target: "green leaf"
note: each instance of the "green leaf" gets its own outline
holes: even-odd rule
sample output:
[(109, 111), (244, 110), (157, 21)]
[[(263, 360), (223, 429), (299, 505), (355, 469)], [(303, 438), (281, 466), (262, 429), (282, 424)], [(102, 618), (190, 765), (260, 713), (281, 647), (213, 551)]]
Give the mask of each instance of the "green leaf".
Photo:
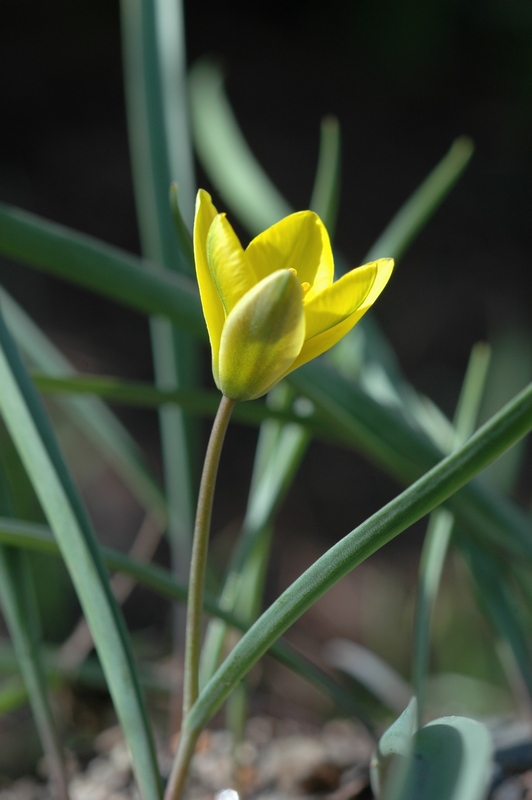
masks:
[(336, 226), (340, 188), (340, 158), (341, 154), (340, 139), (340, 128), (338, 120), (334, 117), (328, 116), (322, 120), (318, 163), (310, 205), (310, 209), (316, 212), (323, 221), (332, 241)]
[(449, 151), (396, 214), (365, 257), (365, 261), (372, 261), (382, 257), (391, 257), (398, 260), (437, 209), (463, 172), (473, 153), (474, 147), (472, 142), (468, 137), (462, 136), (455, 140)]
[[(273, 657), (316, 687), (330, 696), (339, 708), (356, 716), (371, 730), (371, 724), (362, 711), (353, 696), (326, 673), (292, 648), (286, 642), (278, 641), (270, 650)], [(139, 583), (173, 601), (186, 603), (188, 589), (185, 584), (179, 582), (166, 570), (158, 566), (139, 562), (111, 548), (100, 547), (101, 558), (110, 570), (118, 571), (131, 576)], [(57, 543), (47, 528), (39, 524), (0, 518), (0, 540), (3, 544), (55, 555), (60, 554)], [(224, 621), (226, 625), (245, 632), (249, 626), (219, 606), (217, 601), (207, 593), (204, 598), (204, 607), (206, 612)], [(67, 670), (66, 675), (72, 677)]]
[(182, 328), (203, 339), (207, 338), (196, 282), (171, 272), (90, 237), (11, 206), (0, 204), (0, 252), (18, 261), (102, 294), (144, 313), (166, 315)]
[(525, 620), (522, 610), (519, 606), (509, 568), (501, 559), (495, 556), (486, 548), (481, 548), (473, 541), (468, 541), (462, 536), (458, 539), (460, 549), (466, 560), (477, 585), (479, 606), (491, 621), (502, 640), (507, 642), (513, 655), (529, 695), (532, 697), (532, 651), (529, 645), (528, 620)]
[(227, 204), (250, 232), (255, 235), (291, 213), (292, 209), (272, 183), (255, 158), (241, 132), (224, 92), (222, 72), (214, 62), (205, 59), (195, 63), (190, 72), (190, 91), (192, 120), (194, 139), (199, 158), (205, 170)]
[[(128, 126), (137, 215), (143, 252), (146, 257), (182, 275), (195, 276), (190, 247), (184, 246), (184, 237), (178, 235), (169, 195), (172, 181), (180, 184), (180, 215), (192, 223), (194, 200), (193, 156), (190, 142), (185, 71), (186, 60), (182, 6), (178, 0), (162, 0), (156, 4), (150, 0), (122, 0), (121, 5), (122, 40)], [(163, 406), (159, 412), (166, 493), (169, 512), (167, 527), (174, 569), (181, 578), (187, 576), (191, 553), (191, 543), (195, 511), (197, 454), (200, 440), (194, 419), (185, 415), (178, 406)], [(154, 317), (150, 321), (154, 369), (157, 386), (168, 389), (191, 388), (197, 384), (199, 373), (199, 353), (195, 341), (164, 318)]]
[[(318, 361), (313, 361), (291, 374), (290, 381), (302, 394), (311, 399), (323, 420), (327, 417), (330, 431), (361, 451), (371, 460), (382, 466), (403, 484), (415, 480), (439, 461), (443, 454), (419, 429), (407, 424), (399, 409), (378, 403), (358, 386), (347, 381), (337, 373)], [(532, 555), (529, 519), (523, 512), (495, 489), (477, 481), (473, 485), (465, 487), (449, 504), (456, 516), (469, 533), (481, 538), (486, 537), (507, 553), (530, 559)]]
[(39, 400), (16, 351), (4, 322), (0, 317), (0, 410), (59, 545), (93, 635), (118, 715), (132, 754), (133, 764), (142, 794), (149, 800), (160, 800), (161, 787), (154, 748), (125, 627), (109, 587), (108, 577), (85, 511), (64, 463), (51, 428)]
[[(63, 750), (49, 701), (44, 667), (41, 660), (40, 645), (37, 628), (38, 616), (29, 567), (27, 560), (27, 554), (13, 547), (0, 546), (0, 597), (4, 618), (7, 624), (16, 654), (20, 670), (29, 698), (40, 740), (47, 758), (50, 775), (59, 798), (67, 800), (68, 792)], [(4, 694), (3, 700), (4, 706), (9, 700), (12, 704), (15, 697), (21, 695), (12, 684), (8, 695)]]
[[(421, 722), (423, 716), (426, 678), (429, 660), (429, 650), (431, 621), (446, 556), (454, 525), (454, 516), (446, 509), (437, 509), (430, 516), (420, 561), (416, 609), (414, 627), (414, 637), (412, 679), (418, 703), (418, 721)], [(490, 347), (480, 342), (472, 350), (456, 409), (454, 423), (453, 448), (457, 447), (464, 443), (474, 431), (484, 391), (487, 373), (490, 361)]]
[(383, 800), (449, 800), (483, 800), (486, 796), (490, 778), (492, 747), (489, 731), (480, 723), (466, 717), (444, 717), (433, 721), (419, 730), (414, 736), (412, 752), (403, 770), (398, 771), (396, 785), (387, 785), (383, 794)]
[[(125, 428), (108, 408), (96, 398), (69, 398), (59, 397), (58, 402), (65, 414), (113, 467), (141, 504), (148, 508), (155, 509), (164, 517), (167, 509), (160, 489), (150, 474), (137, 445)], [(6, 323), (15, 341), (29, 363), (36, 368), (56, 377), (60, 385), (63, 378), (68, 386), (70, 380), (76, 382), (76, 372), (69, 362), (14, 300), (0, 287), (0, 303)]]
[(387, 780), (390, 776), (394, 777), (396, 773), (397, 756), (407, 760), (410, 756), (413, 745), (413, 737), (417, 729), (417, 700), (413, 696), (405, 710), (385, 732), (380, 738), (377, 747), (370, 764), (370, 774), (372, 790), (377, 798), (381, 792), (381, 787), (385, 786)]
[[(411, 486), (345, 537), (312, 565), (269, 607), (239, 642), (202, 692), (184, 723), (186, 734), (183, 745), (188, 753), (193, 741), (233, 689), (267, 649), (293, 622), (329, 588), (371, 554), (437, 506), (446, 501), (492, 461), (532, 429), (532, 383), (500, 412), (470, 438), (466, 444), (444, 459)], [(179, 757), (186, 757), (184, 749)]]

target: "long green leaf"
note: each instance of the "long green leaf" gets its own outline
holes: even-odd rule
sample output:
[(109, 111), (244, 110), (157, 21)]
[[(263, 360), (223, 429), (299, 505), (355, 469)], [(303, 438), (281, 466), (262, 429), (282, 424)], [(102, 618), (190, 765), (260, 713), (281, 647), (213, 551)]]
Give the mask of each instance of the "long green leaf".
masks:
[[(327, 674), (283, 641), (279, 641), (272, 646), (269, 653), (281, 663), (330, 696), (339, 708), (356, 716), (371, 730), (371, 725), (349, 691), (343, 688)], [(139, 583), (171, 600), (186, 603), (188, 589), (186, 585), (178, 581), (166, 570), (156, 565), (139, 562), (120, 552), (108, 547), (101, 547), (99, 552), (108, 569), (132, 576)], [(0, 518), (0, 541), (3, 545), (56, 555), (60, 552), (57, 542), (46, 527), (39, 524)], [(239, 619), (219, 606), (218, 601), (207, 593), (204, 598), (204, 607), (206, 612), (222, 620), (229, 626), (244, 632), (250, 627)], [(60, 674), (70, 677), (70, 670), (60, 670)]]
[(488, 551), (479, 547), (475, 541), (464, 539), (462, 535), (458, 540), (461, 552), (465, 557), (477, 585), (479, 606), (491, 621), (500, 638), (508, 643), (529, 695), (532, 696), (532, 651), (529, 647), (527, 626), (516, 599), (515, 590), (507, 565)]
[[(150, 474), (136, 443), (114, 414), (96, 397), (72, 398), (68, 401), (59, 396), (58, 401), (66, 415), (114, 468), (141, 504), (148, 508), (156, 509), (163, 517), (166, 511), (164, 499), (160, 489)], [(7, 325), (21, 352), (33, 367), (59, 379), (76, 380), (76, 370), (15, 301), (0, 286), (0, 305)]]
[[(218, 392), (192, 389), (162, 389), (146, 383), (129, 381), (102, 376), (78, 375), (66, 378), (51, 377), (40, 373), (34, 373), (31, 378), (42, 393), (53, 396), (95, 395), (108, 401), (147, 408), (173, 403), (180, 406), (189, 413), (204, 416), (214, 417), (221, 397)], [(327, 433), (319, 418), (310, 407), (302, 407), (295, 402), (288, 410), (277, 408), (261, 402), (255, 403), (241, 403), (235, 407), (233, 418), (240, 422), (256, 426), (266, 420), (270, 420), (298, 425), (327, 438)]]
[(42, 663), (39, 643), (36, 628), (37, 611), (27, 556), (24, 552), (12, 547), (0, 546), (0, 599), (5, 620), (8, 626), (20, 669), (29, 698), (39, 736), (48, 761), (49, 771), (56, 791), (62, 800), (68, 799), (68, 792), (63, 750), (49, 701), (44, 667)]
[(292, 209), (268, 178), (251, 152), (240, 130), (223, 90), (223, 78), (219, 67), (211, 61), (201, 60), (194, 65), (190, 73), (191, 107), (194, 139), (198, 155), (208, 175), (226, 202), (251, 233), (256, 234), (291, 213)]
[(242, 678), (265, 651), (294, 621), (330, 587), (370, 555), (434, 508), (447, 500), (479, 472), (532, 429), (532, 383), (499, 413), (473, 435), (466, 444), (444, 459), (415, 483), (345, 537), (317, 561), (278, 598), (239, 642), (201, 694), (184, 723), (185, 735), (183, 753), (190, 748), (192, 741)]
[(160, 796), (160, 781), (153, 743), (125, 627), (109, 587), (108, 577), (85, 511), (67, 470), (40, 401), (29, 379), (2, 319), (0, 317), (0, 410), (59, 545), (93, 635), (119, 718), (132, 753), (133, 764), (142, 793), (149, 800), (158, 800)]
[(461, 175), (472, 155), (474, 149), (472, 141), (467, 137), (461, 137), (455, 140), (450, 150), (396, 214), (367, 254), (366, 259), (370, 261), (383, 257), (391, 257), (399, 259), (419, 232), (434, 213)]
[[(336, 426), (336, 434), (342, 431), (346, 441), (352, 441), (369, 458), (385, 468), (402, 483), (413, 482), (440, 460), (442, 453), (424, 434), (405, 423), (399, 411), (376, 402), (356, 385), (348, 382), (335, 372), (316, 361), (302, 367), (290, 376), (291, 383), (304, 395), (310, 398), (318, 410), (328, 416), (330, 427)], [(448, 503), (462, 524), (471, 534), (488, 539), (508, 553), (532, 559), (532, 545), (529, 519), (522, 511), (494, 489), (476, 481), (473, 485), (466, 487)]]
[[(108, 248), (92, 240), (14, 209), (8, 215), (0, 205), (0, 251), (15, 254), (26, 263), (61, 274), (112, 297), (120, 297), (124, 288), (124, 301), (144, 310), (165, 313), (185, 328), (207, 336), (196, 291), (185, 279), (160, 270), (150, 273), (139, 268), (139, 260)], [(311, 398), (327, 417), (329, 430), (339, 434), (404, 482), (415, 479), (438, 460), (440, 453), (421, 433), (406, 425), (399, 411), (382, 405), (359, 388), (349, 383), (316, 361), (299, 369), (289, 377), (300, 393)], [(501, 546), (518, 553), (531, 555), (528, 520), (496, 491), (485, 492), (481, 487), (471, 487), (455, 501), (463, 524), (480, 535), (486, 533)]]
[[(412, 680), (418, 706), (418, 720), (420, 724), (423, 717), (426, 675), (428, 666), (431, 621), (444, 564), (454, 525), (454, 517), (448, 509), (437, 509), (430, 516), (420, 561), (416, 609), (414, 627), (414, 640), (412, 664)], [(464, 443), (474, 431), (483, 396), (487, 373), (490, 361), (490, 347), (480, 342), (472, 350), (456, 409), (454, 421), (455, 431), (453, 445), (454, 449)]]
[(477, 721), (464, 717), (444, 717), (435, 720), (417, 731), (412, 740), (412, 748), (404, 763), (397, 771), (392, 770), (388, 783), (382, 796), (383, 800), (459, 800), (484, 800), (490, 780), (492, 749), (491, 737), (486, 727)]
[(11, 206), (0, 204), (0, 252), (26, 264), (94, 291), (145, 313), (166, 315), (184, 329), (205, 340), (207, 336), (196, 284), (190, 279), (170, 272), (93, 238)]
[[(195, 269), (189, 260), (190, 250), (182, 248), (170, 201), (170, 188), (173, 180), (179, 183), (180, 215), (192, 221), (194, 202), (193, 156), (188, 133), (188, 101), (185, 76), (185, 50), (181, 0), (123, 0), (121, 4), (122, 36), (127, 115), (137, 214), (143, 251), (146, 257), (182, 275), (192, 275)], [(190, 561), (196, 487), (196, 463), (199, 438), (194, 418), (187, 417), (178, 406), (163, 406), (159, 412), (166, 492), (169, 512), (168, 529), (174, 570), (179, 577), (186, 578)], [(198, 355), (196, 342), (166, 319), (156, 316), (150, 320), (154, 368), (157, 386), (167, 389), (189, 388), (198, 383)], [(182, 636), (178, 626), (176, 630), (176, 646)]]
[(340, 128), (338, 120), (334, 117), (328, 116), (322, 120), (321, 127), (319, 159), (310, 204), (310, 209), (316, 212), (323, 221), (332, 241), (336, 226), (340, 188)]

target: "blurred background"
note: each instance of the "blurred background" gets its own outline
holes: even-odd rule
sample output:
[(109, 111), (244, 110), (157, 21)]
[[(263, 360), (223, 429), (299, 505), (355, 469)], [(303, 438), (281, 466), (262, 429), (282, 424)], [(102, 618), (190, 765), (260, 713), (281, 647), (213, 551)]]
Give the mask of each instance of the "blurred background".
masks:
[[(340, 120), (343, 144), (341, 197), (335, 245), (355, 267), (393, 215), (461, 133), (473, 138), (477, 152), (462, 178), (398, 266), (391, 284), (376, 306), (375, 317), (393, 345), (407, 378), (451, 416), (472, 345), (479, 340), (497, 341), (509, 371), (508, 386), (528, 376), (512, 374), (514, 352), (531, 353), (532, 236), (532, 7), (528, 0), (365, 0), (261, 2), (190, 0), (184, 4), (189, 62), (209, 54), (223, 64), (228, 95), (249, 145), (278, 188), (296, 209), (308, 207), (318, 151), (320, 119), (330, 113)], [(3, 121), (0, 130), (0, 199), (134, 252), (139, 252), (124, 109), (118, 3), (100, 0), (87, 3), (22, 1), (4, 5), (0, 30), (0, 75)], [(397, 484), (355, 453), (313, 444), (281, 514), (268, 597), (273, 598), (319, 554), (399, 491)], [(4, 285), (81, 370), (141, 380), (152, 380), (148, 324), (142, 316), (2, 258), (0, 272)], [(305, 617), (292, 638), (312, 654), (330, 636), (348, 636), (377, 651), (407, 676), (414, 590), (422, 525), (390, 545), (332, 591)], [(446, 581), (459, 606), (440, 603), (436, 667), (492, 680), (501, 678), (488, 646), (489, 632), (475, 610), (463, 563), (451, 558)], [(234, 425), (225, 458), (233, 464), (230, 482), (223, 479), (216, 509), (214, 552), (220, 560), (243, 512), (256, 433)], [(86, 480), (86, 498), (102, 538), (125, 547), (139, 520), (139, 512), (116, 480)], [(156, 473), (161, 474), (156, 413), (117, 408), (118, 414), (138, 438)], [(166, 607), (138, 592), (125, 608), (133, 627), (144, 629), (167, 616)], [(282, 686), (274, 675), (278, 703), (298, 707), (304, 688)], [(198, 165), (196, 182), (219, 198)], [(73, 619), (69, 619), (49, 634), (60, 639)], [(303, 696), (301, 706), (318, 704), (316, 698)], [(206, 353), (205, 384), (212, 388)], [(446, 643), (453, 633), (452, 655)]]

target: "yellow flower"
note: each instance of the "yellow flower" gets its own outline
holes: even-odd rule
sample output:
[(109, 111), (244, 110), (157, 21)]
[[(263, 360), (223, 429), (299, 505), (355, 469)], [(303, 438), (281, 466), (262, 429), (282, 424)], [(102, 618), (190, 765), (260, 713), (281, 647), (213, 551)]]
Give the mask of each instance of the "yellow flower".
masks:
[(199, 289), (212, 349), (212, 366), (215, 383), (225, 396), (235, 400), (249, 400), (262, 396), (290, 372), (332, 347), (353, 327), (378, 297), (388, 281), (393, 268), (393, 259), (381, 259), (353, 270), (333, 283), (334, 263), (328, 234), (319, 217), (311, 211), (294, 213), (261, 233), (244, 250), (224, 214), (218, 214), (208, 193), (200, 189), (197, 197), (194, 230), (194, 252)]

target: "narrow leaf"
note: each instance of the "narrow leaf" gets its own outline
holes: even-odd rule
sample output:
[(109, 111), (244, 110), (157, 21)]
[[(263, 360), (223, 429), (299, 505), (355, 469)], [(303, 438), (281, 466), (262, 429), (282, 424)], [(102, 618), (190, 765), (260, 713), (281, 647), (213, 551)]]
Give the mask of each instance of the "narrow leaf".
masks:
[[(280, 662), (319, 689), (329, 695), (339, 708), (361, 719), (370, 730), (371, 724), (350, 692), (345, 689), (326, 673), (292, 648), (286, 642), (280, 641), (271, 646), (270, 654)], [(141, 563), (111, 548), (101, 547), (100, 551), (103, 561), (110, 570), (118, 571), (131, 576), (139, 583), (169, 599), (177, 602), (186, 603), (188, 588), (185, 584), (178, 582), (170, 572), (156, 565)], [(59, 554), (58, 545), (48, 529), (41, 525), (0, 518), (0, 540), (3, 544), (55, 555)], [(245, 632), (249, 626), (219, 606), (218, 601), (208, 594), (204, 598), (204, 607), (206, 612), (224, 621), (227, 626)], [(69, 672), (60, 670), (60, 674), (72, 677)], [(81, 670), (88, 669), (88, 665), (83, 665)]]
[(18, 356), (4, 322), (0, 317), (0, 410), (59, 545), (96, 643), (114, 703), (133, 757), (133, 764), (142, 793), (149, 800), (158, 800), (160, 796), (160, 781), (154, 748), (125, 627), (109, 587), (109, 581), (88, 518), (67, 470), (41, 404)]
[(318, 164), (310, 204), (310, 208), (318, 214), (323, 221), (331, 239), (333, 241), (337, 217), (340, 188), (340, 128), (338, 120), (334, 117), (329, 116), (322, 119)]
[(274, 641), (292, 624), (329, 588), (371, 554), (450, 497), (497, 457), (532, 429), (532, 383), (469, 439), (467, 443), (443, 460), (415, 483), (345, 537), (312, 565), (268, 608), (239, 642), (202, 692), (184, 723), (186, 749), (177, 758), (184, 758), (187, 752), (191, 754), (192, 742), (233, 689)]
[(196, 284), (190, 279), (170, 272), (93, 238), (11, 206), (0, 204), (0, 252), (23, 263), (107, 296), (121, 303), (145, 313), (166, 315), (184, 329), (203, 339), (207, 336)]
[(292, 209), (271, 182), (255, 158), (241, 132), (223, 90), (223, 76), (218, 66), (211, 61), (201, 60), (194, 65), (190, 73), (190, 89), (193, 132), (198, 155), (207, 173), (228, 206), (253, 234), (257, 234), (284, 217), (291, 213)]
[[(160, 489), (150, 474), (136, 443), (114, 414), (101, 402), (94, 398), (72, 398), (67, 402), (60, 396), (58, 400), (65, 414), (113, 467), (142, 505), (156, 509), (161, 515), (165, 515), (165, 503)], [(0, 305), (8, 328), (21, 351), (32, 366), (47, 373), (49, 377), (54, 376), (60, 381), (76, 381), (76, 372), (70, 363), (15, 301), (0, 286)]]
[(473, 142), (464, 136), (455, 140), (449, 151), (397, 213), (367, 254), (366, 261), (371, 261), (383, 257), (391, 257), (398, 260), (444, 199), (461, 175), (473, 153)]

